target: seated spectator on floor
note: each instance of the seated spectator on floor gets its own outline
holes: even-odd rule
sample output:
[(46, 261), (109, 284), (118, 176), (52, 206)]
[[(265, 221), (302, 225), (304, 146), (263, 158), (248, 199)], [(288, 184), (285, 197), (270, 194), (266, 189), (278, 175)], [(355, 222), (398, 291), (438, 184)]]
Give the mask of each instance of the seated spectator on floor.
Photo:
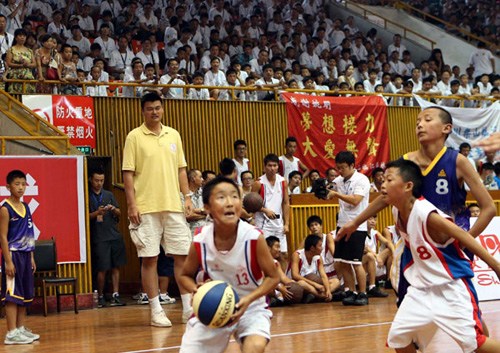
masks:
[(316, 169), (311, 169), (311, 170), (308, 176), (309, 180), (311, 185), (307, 187), (303, 192), (310, 193), (312, 192), (312, 187), (313, 183), (321, 177), (319, 171)]
[[(382, 291), (376, 284), (376, 278), (386, 276), (386, 274), (390, 272), (390, 267), (392, 263), (392, 258), (394, 250), (394, 247), (390, 239), (387, 239), (376, 230), (377, 216), (375, 215), (367, 219), (368, 231), (368, 235), (365, 241), (365, 247), (362, 260), (363, 266), (367, 274), (368, 289), (367, 294), (370, 297), (386, 297), (389, 295)], [(384, 249), (379, 251), (378, 246), (379, 241), (384, 245)]]
[(326, 274), (324, 267), (323, 260), (321, 256), (323, 249), (322, 245), (323, 241), (321, 237), (314, 234), (310, 234), (305, 239), (304, 244), (304, 248), (297, 250), (292, 254), (287, 276), (296, 281), (304, 281), (312, 287), (311, 292), (317, 300), (329, 302), (332, 298), (332, 293), (339, 286), (339, 282), (337, 278), (329, 279)]

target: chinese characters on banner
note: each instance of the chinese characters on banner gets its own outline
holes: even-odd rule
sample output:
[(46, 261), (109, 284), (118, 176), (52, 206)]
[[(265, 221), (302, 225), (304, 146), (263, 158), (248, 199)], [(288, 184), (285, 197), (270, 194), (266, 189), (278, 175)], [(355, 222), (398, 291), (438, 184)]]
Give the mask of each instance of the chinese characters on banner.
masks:
[(18, 169), (24, 172), (27, 176), (27, 187), (22, 200), (28, 205), (32, 214), (33, 227), (36, 239), (48, 239), (55, 237), (57, 244), (58, 263), (86, 263), (85, 199), (84, 190), (83, 156), (0, 156), (0, 177), (3, 181), (0, 185), (0, 204), (11, 195), (5, 185), (5, 177), (11, 170)]
[(73, 146), (89, 146), (95, 149), (95, 124), (93, 99), (90, 97), (79, 96), (37, 95), (24, 95), (22, 99), (24, 104), (44, 119), (48, 121), (70, 138), (70, 141)]
[[(478, 297), (480, 301), (500, 299), (500, 280), (492, 269), (483, 261), (476, 257), (474, 257), (473, 268), (475, 276), (474, 284)], [(481, 245), (484, 248), (498, 261), (500, 261), (500, 217), (494, 217), (484, 231), (476, 239)], [(471, 218), (471, 228), (477, 219), (478, 218)]]
[(310, 168), (318, 169), (322, 175), (328, 168), (336, 166), (334, 160), (337, 153), (344, 150), (352, 151), (356, 158), (356, 168), (361, 172), (368, 175), (376, 167), (384, 167), (389, 160), (389, 142), (387, 124), (387, 106), (381, 97), (374, 96), (362, 97), (324, 97), (287, 93), (283, 93), (282, 96), (286, 103), (288, 118), (288, 135), (297, 137), (299, 158)]

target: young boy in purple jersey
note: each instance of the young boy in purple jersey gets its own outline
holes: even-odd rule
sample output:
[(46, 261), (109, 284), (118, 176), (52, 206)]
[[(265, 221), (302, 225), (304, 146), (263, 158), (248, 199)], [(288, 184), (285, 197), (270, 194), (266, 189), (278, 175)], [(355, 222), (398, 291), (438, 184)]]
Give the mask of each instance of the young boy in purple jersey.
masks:
[(477, 304), (477, 296), (471, 280), (474, 276), (470, 260), (466, 257), (460, 245), (465, 246), (489, 265), (496, 274), (500, 276), (500, 263), (496, 260), (467, 233), (454, 224), (449, 217), (422, 196), (424, 178), (418, 165), (411, 161), (399, 159), (388, 164), (381, 190), (384, 201), (393, 206), (393, 213), (396, 226), (404, 240), (405, 247), (412, 253), (413, 261), (404, 268), (404, 276), (411, 285), (405, 298), (398, 310), (391, 326), (387, 342), (388, 346), (401, 353), (417, 353), (413, 342), (417, 341), (423, 352), (439, 328), (456, 341), (464, 352), (500, 352), (500, 343), (485, 336), (481, 322), (481, 313)]
[(34, 296), (34, 273), (36, 269), (34, 254), (35, 242), (32, 219), (28, 205), (20, 200), (26, 189), (26, 176), (22, 171), (14, 170), (7, 174), (7, 187), (11, 195), (0, 208), (0, 243), (2, 251), (2, 270), (1, 299), (5, 306), (7, 326), (7, 332), (4, 343), (8, 345), (19, 344), (29, 344), (41, 337), (33, 333), (25, 327), (26, 307), (32, 303)]

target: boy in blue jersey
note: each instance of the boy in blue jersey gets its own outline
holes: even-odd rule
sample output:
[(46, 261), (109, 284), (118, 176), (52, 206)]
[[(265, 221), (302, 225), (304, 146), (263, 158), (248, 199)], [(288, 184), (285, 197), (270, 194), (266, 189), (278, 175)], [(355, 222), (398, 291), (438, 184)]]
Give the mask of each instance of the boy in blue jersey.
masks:
[(471, 281), (474, 275), (471, 263), (460, 248), (460, 244), (465, 246), (489, 265), (496, 274), (500, 276), (500, 264), (467, 233), (451, 222), (449, 217), (422, 196), (424, 181), (419, 166), (410, 160), (399, 160), (389, 163), (385, 172), (385, 180), (382, 185), (382, 197), (388, 204), (393, 205), (393, 213), (396, 226), (405, 242), (405, 248), (412, 253), (413, 260), (404, 270), (404, 276), (409, 282), (411, 286), (393, 321), (387, 342), (389, 347), (393, 348), (398, 352), (417, 352), (412, 341), (417, 340), (422, 351), (427, 346), (438, 328), (453, 338), (460, 346), (464, 352), (500, 352), (500, 343), (486, 337), (483, 332), (477, 301), (477, 296)]
[(1, 299), (5, 306), (7, 326), (7, 332), (4, 343), (8, 345), (17, 344), (29, 344), (39, 339), (39, 335), (33, 333), (24, 326), (26, 314), (26, 306), (32, 303), (34, 296), (34, 273), (36, 269), (34, 258), (35, 241), (31, 214), (28, 205), (20, 200), (26, 189), (26, 176), (22, 171), (14, 170), (7, 174), (7, 187), (11, 195), (0, 208), (0, 243), (2, 251), (2, 270)]

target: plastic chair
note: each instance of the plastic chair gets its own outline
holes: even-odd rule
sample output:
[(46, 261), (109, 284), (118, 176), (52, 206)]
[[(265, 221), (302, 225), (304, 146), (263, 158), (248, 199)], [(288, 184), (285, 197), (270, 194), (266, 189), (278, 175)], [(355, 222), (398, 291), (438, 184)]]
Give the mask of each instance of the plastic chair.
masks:
[[(60, 297), (63, 296), (73, 295), (75, 314), (78, 314), (78, 306), (76, 293), (77, 279), (76, 277), (59, 277), (57, 274), (57, 256), (55, 239), (49, 240), (40, 240), (36, 241), (34, 254), (38, 277), (35, 278), (41, 284), (43, 292), (44, 312), (44, 316), (47, 316), (48, 311), (47, 298), (47, 290), (51, 287), (55, 287), (57, 304), (57, 312), (60, 313)], [(60, 293), (59, 287), (67, 285), (71, 286), (73, 292), (65, 294)]]

